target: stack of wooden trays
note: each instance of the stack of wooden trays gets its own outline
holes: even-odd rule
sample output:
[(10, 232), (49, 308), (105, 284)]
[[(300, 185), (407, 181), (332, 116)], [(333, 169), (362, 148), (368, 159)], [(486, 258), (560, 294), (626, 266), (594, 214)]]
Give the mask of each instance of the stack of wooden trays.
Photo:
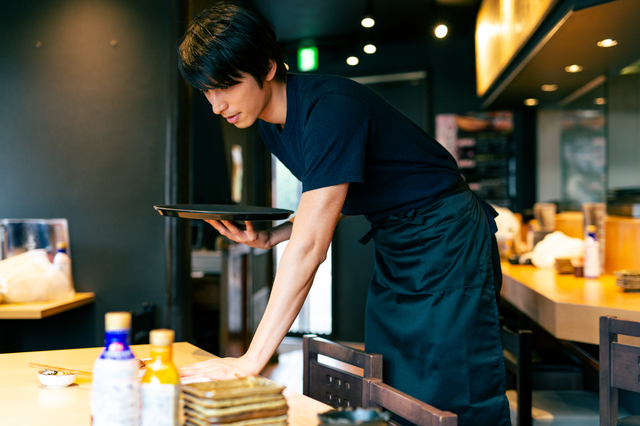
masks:
[(248, 377), (237, 380), (216, 381), (187, 384), (182, 386), (182, 391), (184, 403), (185, 425), (194, 426), (208, 426), (212, 425), (229, 426), (287, 426), (287, 403), (282, 393), (284, 387), (266, 379), (258, 377)]
[(614, 272), (614, 274), (616, 277), (616, 285), (622, 288), (626, 291), (640, 291), (640, 271), (636, 270), (619, 270)]
[(554, 264), (556, 272), (559, 274), (573, 274), (574, 272), (574, 267), (572, 266), (571, 259), (569, 258), (555, 258), (555, 264)]

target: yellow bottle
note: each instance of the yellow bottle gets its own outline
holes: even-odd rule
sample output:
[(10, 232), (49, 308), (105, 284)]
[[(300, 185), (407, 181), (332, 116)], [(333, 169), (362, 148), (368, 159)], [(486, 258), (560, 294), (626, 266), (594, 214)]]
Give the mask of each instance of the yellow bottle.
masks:
[(180, 392), (180, 381), (178, 372), (172, 360), (172, 344), (174, 340), (174, 331), (167, 329), (151, 330), (150, 336), (151, 352), (151, 361), (147, 363), (146, 372), (142, 378), (141, 389), (142, 414), (141, 419), (141, 426), (178, 426), (178, 408)]

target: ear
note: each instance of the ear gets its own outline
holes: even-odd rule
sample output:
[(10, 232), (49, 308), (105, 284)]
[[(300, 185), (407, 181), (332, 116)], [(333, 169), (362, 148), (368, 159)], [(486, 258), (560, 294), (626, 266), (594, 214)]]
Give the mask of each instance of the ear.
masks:
[(272, 81), (275, 76), (277, 70), (277, 66), (275, 62), (276, 61), (270, 60), (270, 63), (271, 67), (269, 72), (265, 78), (265, 81)]

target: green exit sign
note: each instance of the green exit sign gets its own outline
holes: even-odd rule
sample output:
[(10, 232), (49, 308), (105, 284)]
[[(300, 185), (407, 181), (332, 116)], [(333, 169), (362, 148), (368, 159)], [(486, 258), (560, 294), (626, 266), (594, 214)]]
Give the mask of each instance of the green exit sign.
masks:
[(318, 67), (318, 49), (314, 46), (309, 47), (298, 48), (298, 69), (303, 72), (316, 70)]

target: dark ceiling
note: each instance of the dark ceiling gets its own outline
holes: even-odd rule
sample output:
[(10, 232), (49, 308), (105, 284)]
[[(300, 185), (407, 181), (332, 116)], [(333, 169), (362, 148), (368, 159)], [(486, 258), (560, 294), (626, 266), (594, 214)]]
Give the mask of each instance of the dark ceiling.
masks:
[[(270, 21), (281, 44), (288, 45), (298, 43), (307, 39), (312, 39), (319, 44), (335, 42), (344, 43), (355, 38), (362, 38), (380, 43), (387, 42), (400, 42), (433, 36), (433, 30), (437, 24), (444, 23), (450, 27), (450, 33), (454, 36), (463, 32), (474, 32), (475, 20), (480, 0), (252, 0), (254, 7)], [(374, 27), (369, 29), (363, 28), (360, 22), (367, 12), (373, 16), (376, 23)]]
[[(555, 31), (548, 32), (549, 37), (540, 40), (512, 72), (508, 72), (502, 87), (497, 87), (485, 98), (484, 107), (497, 108), (521, 107), (525, 98), (536, 98), (540, 100), (539, 107), (556, 107), (570, 104), (573, 99), (578, 99), (580, 94), (597, 85), (608, 77), (619, 73), (624, 68), (640, 60), (640, 28), (637, 23), (640, 16), (640, 0), (616, 0), (579, 10), (559, 10), (558, 16), (565, 18)], [(606, 48), (598, 47), (597, 42), (607, 38), (618, 40), (617, 46)], [(565, 66), (576, 64), (583, 66), (583, 71), (574, 74), (564, 71)], [(556, 84), (559, 88), (553, 92), (545, 92), (540, 88), (544, 84)]]
[[(524, 99), (532, 97), (540, 99), (539, 107), (558, 107), (602, 76), (617, 74), (623, 68), (640, 59), (640, 30), (637, 23), (640, 12), (640, 0), (565, 0), (556, 2), (556, 16), (562, 16), (562, 25), (558, 25), (550, 32), (534, 37), (498, 81), (481, 99), (484, 109), (522, 108)], [(246, 0), (271, 22), (283, 47), (291, 48), (311, 39), (319, 46), (342, 45), (372, 41), (377, 44), (412, 42), (433, 37), (433, 30), (438, 23), (446, 23), (450, 29), (449, 37), (474, 36), (477, 12), (482, 0)], [(364, 29), (359, 22), (366, 13), (371, 13), (377, 22), (372, 29)], [(595, 46), (596, 42), (605, 38), (615, 38), (620, 42), (617, 46), (606, 49)], [(577, 74), (565, 73), (564, 66), (580, 63), (585, 69)], [(557, 84), (559, 89), (554, 92), (542, 92), (542, 84)], [(597, 4), (580, 10), (574, 4)]]

